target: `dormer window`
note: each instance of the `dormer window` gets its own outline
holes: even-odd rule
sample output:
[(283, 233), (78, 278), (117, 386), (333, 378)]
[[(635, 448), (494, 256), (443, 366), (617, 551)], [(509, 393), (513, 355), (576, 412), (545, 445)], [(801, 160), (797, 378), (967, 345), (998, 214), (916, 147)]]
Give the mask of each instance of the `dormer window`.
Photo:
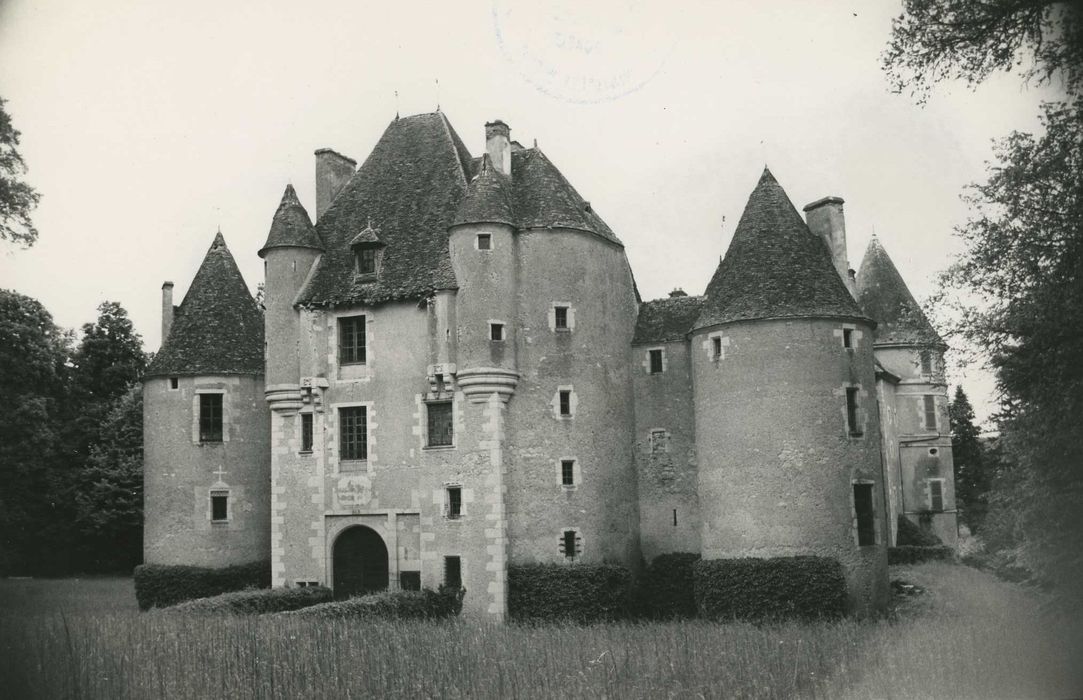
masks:
[(374, 281), (379, 272), (380, 260), (384, 244), (380, 239), (378, 230), (373, 227), (370, 221), (368, 226), (354, 237), (350, 244), (354, 255), (355, 276), (365, 281)]
[(357, 250), (357, 272), (359, 275), (376, 274), (376, 249), (369, 247), (364, 247)]

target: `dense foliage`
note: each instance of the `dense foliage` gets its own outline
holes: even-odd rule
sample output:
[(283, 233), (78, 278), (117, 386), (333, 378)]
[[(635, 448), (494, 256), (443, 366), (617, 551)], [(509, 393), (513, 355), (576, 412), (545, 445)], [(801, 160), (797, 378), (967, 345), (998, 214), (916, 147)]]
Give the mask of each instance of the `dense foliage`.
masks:
[(26, 171), (26, 166), (18, 150), (20, 139), (20, 132), (14, 128), (11, 118), (5, 108), (5, 100), (0, 97), (0, 240), (7, 240), (26, 247), (32, 246), (37, 239), (38, 233), (30, 218), (30, 214), (40, 200), (40, 195), (28, 184), (21, 179)]
[(303, 608), (291, 614), (326, 619), (402, 620), (433, 620), (450, 618), (460, 615), (465, 589), (442, 586), (438, 591), (423, 589), (419, 591), (387, 591), (360, 596), (340, 601), (329, 602)]
[(949, 416), (952, 440), (952, 451), (955, 473), (955, 496), (960, 521), (968, 526), (973, 533), (979, 530), (988, 507), (989, 482), (984, 449), (980, 436), (980, 430), (974, 423), (974, 411), (962, 387), (956, 386), (954, 397), (949, 406)]
[(721, 559), (704, 560), (694, 564), (694, 580), (697, 609), (700, 617), (720, 621), (736, 619), (759, 620), (834, 618), (844, 615), (846, 602), (846, 583), (841, 565), (834, 559), (810, 556), (793, 557)]
[(621, 619), (627, 616), (631, 609), (632, 592), (630, 574), (624, 567), (609, 564), (587, 565), (530, 564), (526, 565), (510, 566), (508, 572), (508, 608), (510, 618), (519, 621), (566, 621), (582, 623)]
[(700, 554), (678, 552), (663, 554), (655, 557), (645, 569), (640, 584), (638, 602), (639, 609), (645, 616), (656, 619), (689, 618), (696, 616), (696, 605), (694, 591), (694, 566), (701, 558)]
[(271, 569), (269, 560), (221, 568), (143, 564), (135, 568), (134, 574), (135, 592), (140, 609), (146, 610), (155, 607), (166, 607), (186, 601), (252, 588), (269, 588), (271, 583)]
[(169, 612), (186, 613), (203, 613), (262, 614), (293, 611), (332, 601), (332, 593), (330, 589), (322, 586), (244, 590), (225, 593), (209, 597), (186, 601), (162, 610)]
[(890, 565), (907, 564), (916, 564), (928, 561), (951, 561), (956, 554), (953, 548), (943, 545), (901, 545), (888, 548), (888, 561)]

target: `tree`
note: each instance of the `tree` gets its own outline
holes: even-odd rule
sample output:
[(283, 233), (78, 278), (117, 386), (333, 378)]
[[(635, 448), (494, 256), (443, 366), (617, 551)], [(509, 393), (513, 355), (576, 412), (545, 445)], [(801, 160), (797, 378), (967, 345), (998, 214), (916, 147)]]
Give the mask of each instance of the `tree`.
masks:
[(133, 382), (114, 402), (100, 427), (98, 441), (91, 446), (89, 457), (77, 480), (76, 498), (76, 524), (88, 551), (89, 567), (97, 571), (129, 571), (142, 560), (143, 498), (143, 416), (142, 386)]
[(14, 128), (11, 118), (4, 107), (6, 101), (0, 97), (0, 239), (11, 241), (26, 247), (32, 246), (37, 239), (38, 233), (31, 220), (30, 213), (37, 206), (40, 196), (35, 190), (21, 179), (26, 171), (26, 165), (17, 149), (20, 142), (20, 132)]
[(931, 84), (946, 79), (961, 79), (973, 86), (998, 70), (1010, 71), (1021, 66), (1028, 56), (1033, 63), (1022, 71), (1026, 79), (1050, 80), (1058, 72), (1070, 93), (1077, 93), (1083, 85), (1083, 9), (1078, 1), (1060, 0), (904, 0), (904, 13), (892, 21), (892, 37), (881, 61), (897, 91), (910, 91), (923, 101)]
[(949, 406), (949, 417), (952, 440), (952, 450), (955, 472), (955, 489), (956, 499), (961, 505), (961, 519), (973, 531), (977, 531), (987, 510), (987, 498), (989, 487), (989, 482), (979, 428), (974, 424), (974, 411), (962, 387), (957, 385), (953, 399)]

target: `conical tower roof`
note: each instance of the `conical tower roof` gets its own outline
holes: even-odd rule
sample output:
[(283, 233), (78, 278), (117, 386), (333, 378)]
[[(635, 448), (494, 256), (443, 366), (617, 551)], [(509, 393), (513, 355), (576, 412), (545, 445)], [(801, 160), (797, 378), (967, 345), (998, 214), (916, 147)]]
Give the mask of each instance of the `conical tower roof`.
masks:
[(945, 345), (917, 303), (888, 254), (878, 239), (874, 235), (867, 248), (856, 279), (858, 301), (865, 313), (875, 319), (878, 325), (874, 333), (874, 342), (885, 344)]
[(499, 223), (515, 225), (516, 219), (513, 210), (510, 179), (501, 173), (493, 166), (488, 154), (484, 154), (478, 174), (472, 179), (452, 221), (452, 225), (476, 223)]
[(323, 250), (323, 246), (308, 213), (300, 202), (292, 185), (288, 184), (273, 219), (266, 243), (258, 253), (262, 258), (268, 249), (279, 247), (302, 247)]
[(263, 315), (250, 293), (220, 231), (215, 237), (180, 306), (176, 309), (171, 330), (147, 371), (147, 376), (168, 375), (264, 374), (263, 344), (264, 340)]
[(694, 327), (699, 328), (741, 320), (796, 317), (833, 317), (864, 318), (863, 314), (838, 275), (823, 240), (811, 232), (774, 176), (766, 168), (749, 198), (724, 259), (720, 263), (706, 290), (704, 306)]

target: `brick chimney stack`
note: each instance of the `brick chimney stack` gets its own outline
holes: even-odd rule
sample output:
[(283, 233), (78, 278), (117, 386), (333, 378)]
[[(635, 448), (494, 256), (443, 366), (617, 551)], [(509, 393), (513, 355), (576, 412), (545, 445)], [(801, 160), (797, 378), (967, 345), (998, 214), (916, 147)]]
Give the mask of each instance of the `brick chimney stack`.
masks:
[(337, 195), (348, 182), (354, 173), (357, 164), (356, 161), (329, 148), (322, 148), (315, 151), (316, 161), (316, 219), (319, 220), (330, 206)]
[(831, 256), (833, 263), (840, 278), (853, 296), (856, 292), (854, 280), (852, 276), (848, 259), (844, 213), (843, 209), (844, 201), (841, 197), (829, 196), (808, 204), (803, 208), (808, 226), (812, 232), (823, 239)]
[(169, 335), (173, 321), (173, 291), (174, 283), (170, 281), (165, 281), (162, 286), (162, 308), (161, 343), (164, 345)]
[(510, 129), (508, 125), (501, 120), (485, 123), (486, 151), (495, 169), (505, 175), (511, 175), (511, 152)]

